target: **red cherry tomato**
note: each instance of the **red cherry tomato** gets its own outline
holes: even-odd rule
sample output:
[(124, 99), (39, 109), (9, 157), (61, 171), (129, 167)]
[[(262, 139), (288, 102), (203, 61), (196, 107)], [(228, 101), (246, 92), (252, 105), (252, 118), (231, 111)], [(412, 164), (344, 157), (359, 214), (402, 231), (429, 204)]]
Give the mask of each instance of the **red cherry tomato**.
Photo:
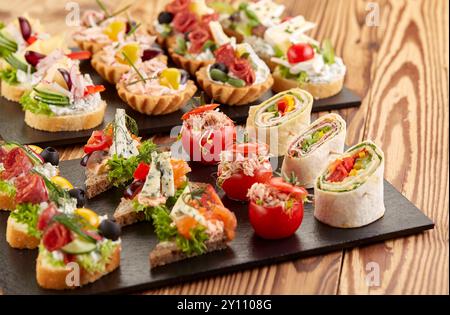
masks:
[(228, 197), (233, 200), (246, 201), (248, 200), (247, 193), (251, 186), (255, 183), (265, 183), (269, 181), (272, 176), (272, 168), (268, 169), (264, 168), (259, 169), (254, 172), (254, 176), (248, 176), (241, 172), (234, 174), (222, 183), (222, 188), (227, 196)]
[(42, 240), (43, 244), (48, 251), (52, 251), (57, 250), (67, 244), (72, 240), (71, 233), (65, 226), (59, 223), (54, 223), (46, 230), (43, 236)]
[(186, 113), (182, 116), (182, 120), (186, 120), (187, 119), (192, 115), (203, 113), (203, 112), (216, 109), (218, 106), (219, 108), (219, 104), (208, 104), (206, 105), (205, 105), (197, 107)]
[(313, 47), (309, 44), (303, 43), (293, 44), (288, 50), (287, 53), (287, 58), (289, 62), (289, 63), (293, 64), (303, 62), (312, 59), (314, 56), (314, 51)]
[(279, 191), (290, 195), (298, 200), (304, 201), (303, 200), (308, 194), (307, 190), (305, 188), (293, 185), (284, 181), (284, 179), (280, 177), (275, 177), (270, 179), (269, 185), (275, 188)]
[(105, 91), (105, 87), (102, 85), (90, 85), (85, 87), (84, 96), (88, 96), (87, 95)]
[(66, 55), (69, 58), (73, 60), (85, 60), (90, 58), (91, 57), (91, 53), (88, 51), (79, 51), (75, 52), (72, 52)]
[(211, 133), (206, 134), (200, 131), (192, 131), (191, 128), (184, 126), (181, 133), (182, 145), (185, 151), (189, 154), (191, 161), (196, 161), (205, 164), (217, 164), (220, 160), (220, 153), (226, 148), (230, 146), (235, 142), (236, 136), (236, 130), (234, 124), (216, 130), (212, 130)]
[(45, 230), (45, 229), (48, 225), (51, 219), (58, 213), (57, 210), (53, 204), (50, 204), (39, 216), (37, 226), (37, 228), (41, 231)]
[(254, 202), (250, 200), (249, 207), (249, 220), (256, 234), (261, 237), (267, 239), (279, 239), (288, 237), (294, 234), (301, 224), (304, 211), (302, 202), (296, 202), (293, 204), (291, 209), (287, 210), (280, 206), (272, 207), (266, 207), (258, 205)]
[(150, 169), (150, 167), (147, 163), (141, 162), (136, 169), (133, 175), (134, 179), (137, 180), (145, 180)]
[(91, 136), (87, 143), (84, 147), (84, 152), (88, 154), (97, 151), (107, 150), (112, 144), (112, 137), (109, 135), (105, 134), (105, 132), (101, 130), (97, 131), (94, 131)]

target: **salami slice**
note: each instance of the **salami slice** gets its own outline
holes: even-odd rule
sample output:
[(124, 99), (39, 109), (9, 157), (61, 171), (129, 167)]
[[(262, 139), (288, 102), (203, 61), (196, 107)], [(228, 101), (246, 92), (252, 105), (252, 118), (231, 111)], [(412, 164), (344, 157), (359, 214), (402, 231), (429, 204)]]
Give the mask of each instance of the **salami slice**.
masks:
[(220, 46), (214, 53), (216, 58), (216, 62), (225, 64), (228, 68), (229, 67), (234, 63), (235, 59), (236, 59), (234, 50), (231, 44), (227, 44)]
[(211, 39), (211, 35), (207, 28), (197, 27), (194, 30), (189, 33), (189, 41), (191, 42), (191, 46), (189, 50), (190, 53), (200, 53), (205, 42)]
[(30, 173), (23, 176), (18, 177), (15, 182), (16, 191), (16, 195), (15, 199), (17, 203), (30, 203), (37, 204), (43, 202), (48, 201), (48, 193), (45, 184), (44, 180), (37, 174)]
[(172, 22), (172, 24), (174, 28), (177, 32), (184, 33), (192, 31), (197, 24), (197, 18), (195, 14), (188, 11), (183, 11), (176, 14)]
[(240, 79), (244, 80), (248, 85), (250, 85), (254, 83), (256, 77), (254, 71), (251, 66), (250, 62), (246, 59), (241, 58), (241, 59), (234, 60), (236, 61), (229, 67), (230, 71)]
[(166, 5), (166, 11), (167, 11), (173, 14), (176, 14), (180, 12), (187, 11), (190, 3), (190, 0), (173, 0), (173, 1)]
[(10, 151), (7, 154), (3, 159), (3, 165), (5, 170), (0, 174), (1, 178), (7, 180), (16, 177), (21, 174), (29, 172), (33, 167), (33, 165), (29, 158), (24, 151), (20, 148), (15, 148)]

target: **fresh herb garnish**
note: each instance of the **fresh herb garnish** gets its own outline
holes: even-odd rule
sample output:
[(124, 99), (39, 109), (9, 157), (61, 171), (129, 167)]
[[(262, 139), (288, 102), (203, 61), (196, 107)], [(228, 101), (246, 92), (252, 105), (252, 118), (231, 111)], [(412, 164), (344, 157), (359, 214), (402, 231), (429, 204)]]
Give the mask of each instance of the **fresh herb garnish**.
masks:
[(9, 68), (1, 70), (0, 71), (0, 79), (5, 82), (6, 82), (10, 85), (15, 85), (19, 84), (19, 82), (17, 78), (17, 70), (13, 68)]
[(334, 49), (329, 39), (325, 39), (322, 46), (322, 55), (325, 63), (330, 65), (335, 63), (335, 56)]
[(104, 3), (100, 0), (96, 0), (97, 3), (101, 10), (105, 13), (105, 17), (104, 19), (100, 21), (100, 23), (108, 19), (116, 16), (124, 12), (129, 9), (132, 5), (133, 4), (130, 4), (112, 13), (109, 13), (109, 11)]
[(142, 81), (145, 81), (146, 79), (144, 77), (137, 68), (125, 52), (122, 52), (123, 57), (124, 57), (127, 62), (135, 71)]
[(5, 181), (1, 180), (0, 181), (0, 192), (1, 192), (7, 196), (9, 197), (13, 197), (15, 195), (16, 191), (15, 186)]
[(88, 221), (82, 217), (80, 216), (66, 214), (60, 213), (62, 214), (55, 215), (51, 220), (62, 224), (68, 228), (70, 230), (78, 235), (83, 239), (89, 242), (97, 243), (96, 242), (96, 240), (91, 236), (86, 233), (82, 230), (88, 228), (93, 229), (93, 227), (90, 227)]
[(179, 54), (180, 55), (185, 55), (187, 51), (187, 45), (186, 41), (183, 37), (179, 36), (176, 39), (176, 48), (174, 49), (175, 53)]

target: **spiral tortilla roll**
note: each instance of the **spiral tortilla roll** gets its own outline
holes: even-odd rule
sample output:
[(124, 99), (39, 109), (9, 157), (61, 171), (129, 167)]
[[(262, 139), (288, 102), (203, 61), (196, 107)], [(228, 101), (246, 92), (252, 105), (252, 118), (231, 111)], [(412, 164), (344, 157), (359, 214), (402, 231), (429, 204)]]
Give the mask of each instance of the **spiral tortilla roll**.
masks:
[(372, 141), (365, 141), (352, 147), (339, 157), (340, 160), (350, 157), (364, 149), (370, 155), (366, 166), (360, 169), (356, 175), (347, 177), (340, 182), (332, 182), (327, 180), (330, 174), (330, 167), (333, 163), (328, 167), (322, 171), (320, 176), (316, 179), (314, 188), (315, 202), (314, 216), (320, 221), (331, 226), (341, 228), (353, 228), (365, 226), (377, 220), (385, 214), (383, 182), (384, 164), (384, 154)]
[[(312, 95), (308, 92), (298, 88), (279, 93), (259, 105), (250, 107), (249, 114), (247, 121), (247, 131), (250, 137), (257, 141), (267, 143), (271, 154), (275, 156), (281, 156), (285, 154), (289, 144), (293, 139), (297, 135), (308, 127), (310, 123), (310, 118), (313, 101)], [(295, 101), (295, 108), (279, 116), (278, 111), (273, 111), (273, 106), (281, 99), (287, 96), (293, 96)]]
[[(328, 114), (321, 117), (314, 122), (298, 137), (290, 144), (282, 164), (282, 174), (289, 176), (294, 173), (300, 186), (311, 189), (314, 185), (314, 181), (317, 177), (322, 169), (324, 169), (331, 160), (338, 155), (343, 153), (346, 134), (346, 123), (338, 114)], [(317, 135), (322, 137), (312, 144), (312, 139), (316, 139)]]

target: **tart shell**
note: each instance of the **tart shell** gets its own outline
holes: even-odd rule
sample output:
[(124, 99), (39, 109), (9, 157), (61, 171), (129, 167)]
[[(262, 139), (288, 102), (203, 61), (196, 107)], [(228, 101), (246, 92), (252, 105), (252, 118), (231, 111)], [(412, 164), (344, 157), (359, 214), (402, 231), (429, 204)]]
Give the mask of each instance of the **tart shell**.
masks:
[(69, 131), (77, 131), (90, 129), (102, 124), (106, 108), (106, 102), (102, 101), (101, 106), (95, 111), (87, 113), (73, 115), (55, 116), (49, 116), (41, 114), (35, 114), (29, 111), (25, 111), (25, 123), (29, 126), (35, 129), (52, 132)]
[(330, 97), (340, 93), (343, 87), (344, 77), (326, 84), (299, 83), (293, 80), (283, 78), (277, 70), (275, 70), (272, 75), (273, 75), (274, 83), (272, 88), (276, 93), (283, 91), (299, 87), (309, 92), (313, 95), (314, 99), (322, 99)]
[(92, 41), (88, 41), (74, 40), (81, 50), (85, 50), (90, 52), (93, 54), (99, 51), (105, 46), (109, 43), (100, 43)]
[(194, 95), (197, 89), (193, 81), (188, 80), (186, 88), (182, 91), (176, 94), (170, 95), (155, 96), (143, 94), (135, 94), (128, 91), (123, 82), (118, 83), (116, 86), (120, 98), (127, 103), (130, 107), (139, 112), (148, 115), (165, 115), (176, 111), (182, 108)]
[[(114, 65), (109, 65), (103, 62), (102, 56), (104, 55), (104, 51), (99, 51), (92, 56), (91, 63), (92, 66), (101, 77), (110, 83), (114, 84), (118, 83), (123, 74), (124, 74), (130, 70), (130, 66), (122, 64)], [(166, 64), (168, 59), (166, 55), (161, 54), (154, 58)]]
[(220, 103), (233, 106), (236, 105), (246, 105), (256, 100), (272, 87), (273, 81), (272, 76), (269, 76), (267, 80), (263, 83), (239, 88), (223, 84), (215, 83), (208, 78), (207, 71), (207, 67), (203, 67), (196, 73), (197, 81), (200, 86), (211, 98)]
[(173, 36), (167, 39), (167, 44), (168, 52), (170, 56), (173, 61), (177, 66), (182, 68), (187, 71), (192, 75), (194, 75), (201, 68), (214, 63), (214, 59), (208, 60), (196, 60), (187, 58), (175, 52), (176, 42), (176, 36)]

